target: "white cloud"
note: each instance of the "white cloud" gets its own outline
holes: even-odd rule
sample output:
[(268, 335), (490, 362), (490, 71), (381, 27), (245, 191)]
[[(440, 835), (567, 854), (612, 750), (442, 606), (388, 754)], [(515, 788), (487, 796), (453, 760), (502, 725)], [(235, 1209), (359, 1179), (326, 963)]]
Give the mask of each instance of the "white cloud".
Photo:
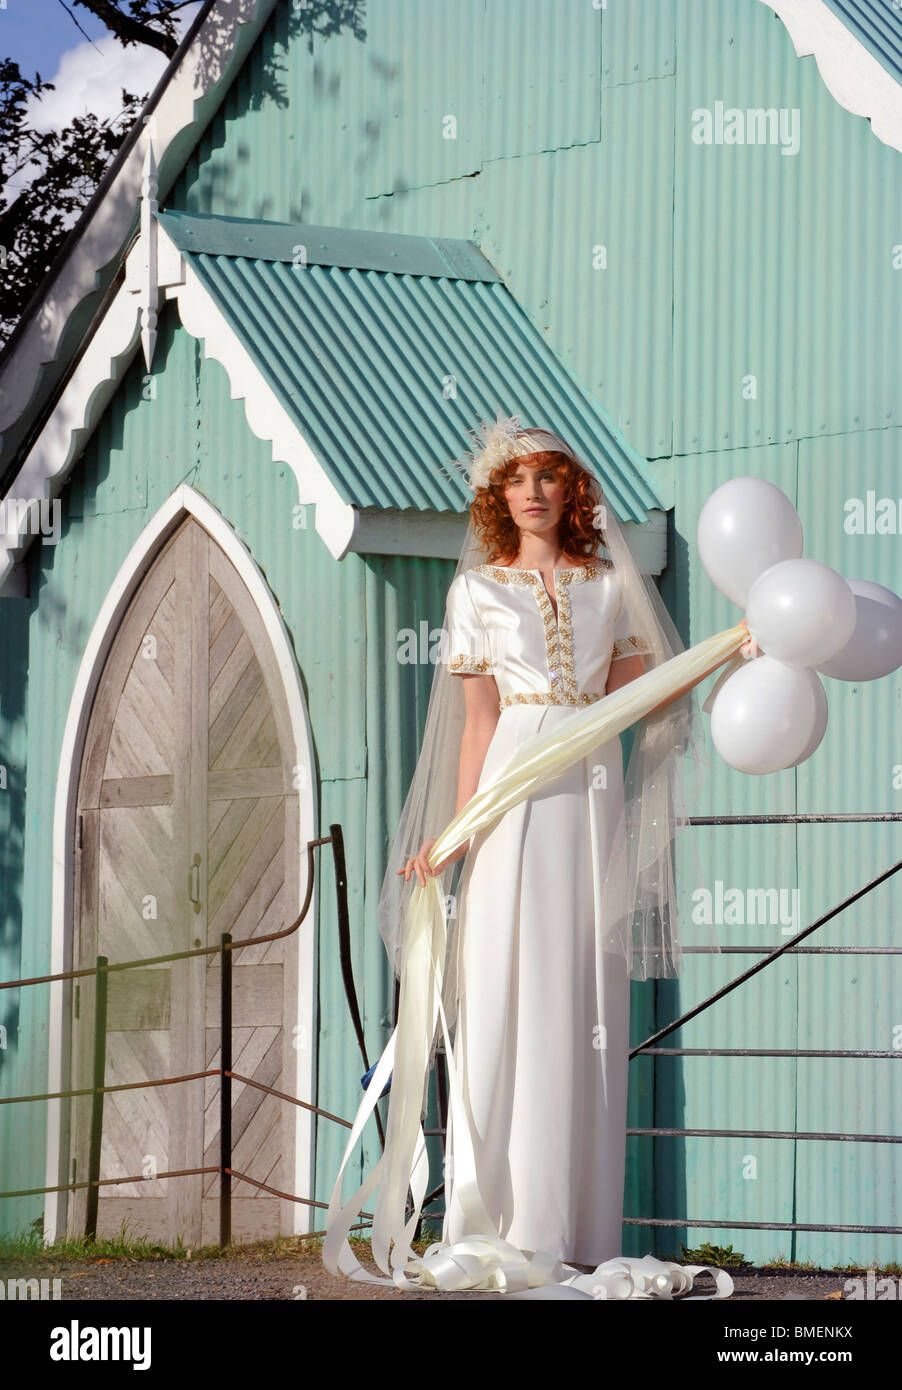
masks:
[[(114, 118), (122, 111), (121, 88), (141, 96), (152, 91), (169, 62), (164, 54), (143, 44), (125, 47), (110, 33), (91, 42), (83, 41), (63, 54), (56, 74), (50, 79), (57, 90), (45, 93), (41, 100), (30, 102), (29, 117), (34, 126), (42, 130), (61, 130), (66, 128), (74, 117), (89, 111), (106, 120)], [(194, 18), (196, 8), (192, 7), (180, 14), (181, 34)]]

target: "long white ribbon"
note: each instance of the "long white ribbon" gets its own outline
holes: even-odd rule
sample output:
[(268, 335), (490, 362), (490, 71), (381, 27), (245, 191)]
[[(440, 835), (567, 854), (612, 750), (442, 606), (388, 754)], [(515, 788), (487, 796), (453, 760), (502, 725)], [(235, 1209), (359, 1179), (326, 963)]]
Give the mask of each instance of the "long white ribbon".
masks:
[[(323, 1264), (333, 1275), (406, 1289), (471, 1290), (515, 1297), (670, 1298), (686, 1293), (698, 1273), (711, 1272), (717, 1288), (715, 1295), (692, 1295), (693, 1299), (728, 1297), (734, 1285), (726, 1271), (659, 1261), (651, 1256), (609, 1259), (586, 1275), (542, 1250), (530, 1256), (497, 1234), (479, 1191), (473, 1146), (441, 997), (446, 940), (445, 910), (437, 876), (412, 889), (405, 923), (397, 1022), (373, 1074), (354, 1121), (331, 1195), (322, 1250)], [(519, 746), (512, 758), (487, 781), (438, 836), (427, 859), (433, 868), (474, 834), (494, 824), (506, 810), (548, 784), (578, 760), (719, 664), (749, 637), (746, 626), (739, 624), (702, 642)], [(449, 1079), (454, 1160), (453, 1187), (470, 1228), (481, 1232), (452, 1243), (434, 1242), (421, 1257), (411, 1247), (428, 1185), (428, 1160), (421, 1120), (425, 1112), (429, 1054), (437, 1026), (441, 1027)], [(390, 1074), (391, 1079), (385, 1148), (374, 1168), (350, 1198), (340, 1202), (344, 1170)], [(348, 1235), (374, 1188), (379, 1187), (372, 1232), (372, 1257), (388, 1277), (374, 1275), (360, 1264), (349, 1246)], [(413, 1214), (404, 1222), (408, 1188), (413, 1200)]]

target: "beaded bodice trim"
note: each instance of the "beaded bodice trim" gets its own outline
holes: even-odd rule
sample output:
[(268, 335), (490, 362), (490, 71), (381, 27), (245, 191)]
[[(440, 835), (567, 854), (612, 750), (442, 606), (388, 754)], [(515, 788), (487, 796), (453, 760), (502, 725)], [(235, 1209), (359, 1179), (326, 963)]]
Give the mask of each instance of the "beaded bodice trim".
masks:
[(601, 693), (585, 692), (578, 693), (575, 698), (569, 698), (562, 693), (546, 692), (534, 693), (516, 693), (500, 697), (499, 708), (503, 709), (514, 704), (568, 705), (586, 706), (602, 699)]
[(450, 659), (449, 668), (453, 673), (475, 674), (490, 673), (494, 667), (490, 658), (479, 659), (465, 655), (453, 655)]
[(570, 704), (585, 703), (580, 698), (575, 678), (572, 643), (572, 617), (569, 588), (573, 584), (595, 579), (614, 566), (610, 560), (600, 559), (593, 564), (553, 570), (554, 582), (558, 603), (557, 618), (540, 572), (486, 564), (476, 567), (477, 571), (501, 583), (525, 585), (532, 588), (543, 620), (546, 657), (550, 690), (547, 696), (536, 702)]
[[(546, 660), (549, 683), (548, 692), (509, 695), (500, 699), (501, 709), (514, 704), (586, 705), (603, 697), (599, 694), (578, 691), (574, 668), (570, 588), (572, 584), (595, 580), (614, 567), (611, 561), (600, 557), (588, 565), (553, 570), (558, 607), (557, 618), (540, 572), (489, 564), (477, 565), (474, 570), (499, 583), (522, 585), (532, 589), (543, 622)], [(450, 671), (464, 674), (490, 674), (494, 668), (492, 658), (457, 654), (450, 657)], [(627, 654), (648, 652), (649, 648), (641, 638), (633, 636), (613, 642), (612, 660)]]
[(612, 661), (622, 656), (634, 654), (649, 654), (650, 650), (646, 642), (642, 638), (631, 636), (614, 642), (612, 652)]

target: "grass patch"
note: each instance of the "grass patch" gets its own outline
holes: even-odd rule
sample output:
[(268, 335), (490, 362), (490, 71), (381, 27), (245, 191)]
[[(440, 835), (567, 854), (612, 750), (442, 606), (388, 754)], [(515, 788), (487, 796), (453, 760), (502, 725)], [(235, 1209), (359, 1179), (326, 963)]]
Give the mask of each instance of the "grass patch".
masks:
[[(223, 1251), (217, 1243), (193, 1248), (180, 1240), (173, 1246), (130, 1233), (125, 1221), (118, 1235), (90, 1240), (83, 1236), (62, 1237), (51, 1243), (45, 1243), (42, 1233), (42, 1221), (37, 1221), (31, 1228), (14, 1236), (0, 1236), (0, 1261), (25, 1261), (39, 1263), (79, 1262), (94, 1263), (121, 1260), (135, 1261), (186, 1260), (219, 1260), (272, 1261), (296, 1259), (321, 1250), (322, 1236), (282, 1235), (273, 1238), (234, 1243)], [(351, 1249), (361, 1262), (372, 1260), (370, 1239), (352, 1236), (348, 1239)], [(421, 1255), (437, 1237), (429, 1232), (411, 1245)]]
[[(0, 1261), (49, 1265), (64, 1262), (160, 1261), (165, 1260), (206, 1261), (272, 1262), (296, 1260), (321, 1255), (322, 1236), (280, 1235), (274, 1238), (233, 1244), (224, 1251), (216, 1244), (193, 1248), (180, 1241), (170, 1245), (131, 1234), (125, 1221), (118, 1235), (89, 1241), (83, 1236), (63, 1237), (51, 1243), (44, 1243), (42, 1232), (43, 1224), (40, 1218), (27, 1230), (15, 1236), (0, 1236)], [(697, 1264), (729, 1269), (812, 1272), (823, 1268), (812, 1261), (791, 1261), (781, 1255), (753, 1266), (740, 1251), (707, 1243), (691, 1249), (680, 1243), (680, 1254), (658, 1257), (682, 1264)], [(866, 1265), (850, 1262), (824, 1272), (864, 1279), (869, 1269), (884, 1277), (902, 1275), (902, 1265), (896, 1262)], [(373, 1264), (370, 1238), (352, 1234), (348, 1239), (352, 1251), (363, 1264)], [(424, 1222), (422, 1237), (413, 1242), (412, 1249), (420, 1256), (441, 1235), (441, 1227)]]
[(14, 1236), (0, 1236), (0, 1260), (66, 1261), (132, 1258), (145, 1259), (169, 1259), (190, 1258), (189, 1250), (182, 1242), (169, 1246), (141, 1237), (130, 1236), (124, 1228), (118, 1235), (90, 1240), (83, 1236), (62, 1237), (51, 1243), (45, 1242), (40, 1232), (30, 1231)]
[(748, 1267), (748, 1262), (742, 1253), (734, 1251), (732, 1245), (725, 1247), (714, 1246), (706, 1242), (698, 1247), (690, 1249), (680, 1242), (681, 1256), (658, 1257), (668, 1259), (677, 1264), (690, 1264), (728, 1268)]

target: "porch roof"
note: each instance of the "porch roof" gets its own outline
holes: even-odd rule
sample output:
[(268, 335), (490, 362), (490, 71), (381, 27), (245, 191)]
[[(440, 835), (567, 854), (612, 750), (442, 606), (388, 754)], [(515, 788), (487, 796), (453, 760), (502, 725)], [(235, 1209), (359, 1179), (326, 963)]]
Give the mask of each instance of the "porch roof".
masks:
[(272, 391), (307, 442), (339, 496), (359, 508), (462, 511), (471, 499), (464, 480), (446, 461), (463, 455), (477, 419), (518, 412), (524, 425), (540, 425), (560, 431), (593, 469), (620, 520), (642, 522), (661, 504), (648, 477), (645, 462), (557, 356), (473, 241), (163, 211), (157, 220), (188, 263)]

